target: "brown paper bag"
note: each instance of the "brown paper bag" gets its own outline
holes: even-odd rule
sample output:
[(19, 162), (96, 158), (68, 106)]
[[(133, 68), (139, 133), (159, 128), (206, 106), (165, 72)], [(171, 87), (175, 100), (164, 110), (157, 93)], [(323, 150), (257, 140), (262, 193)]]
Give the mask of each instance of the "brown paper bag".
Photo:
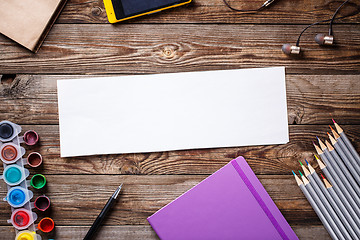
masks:
[(0, 0), (0, 32), (6, 36), (22, 45), (35, 53), (39, 49), (48, 32), (58, 16), (66, 2), (66, 0)]

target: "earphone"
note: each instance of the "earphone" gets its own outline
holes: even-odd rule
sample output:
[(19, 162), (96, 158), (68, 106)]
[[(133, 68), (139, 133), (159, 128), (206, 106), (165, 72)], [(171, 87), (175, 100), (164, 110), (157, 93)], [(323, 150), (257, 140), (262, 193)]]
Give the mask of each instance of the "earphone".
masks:
[[(297, 41), (295, 45), (288, 44), (284, 44), (281, 49), (285, 54), (290, 55), (296, 55), (300, 54), (301, 50), (300, 43), (300, 39), (304, 32), (311, 27), (322, 23), (329, 22), (329, 31), (328, 35), (322, 34), (317, 34), (314, 41), (320, 45), (334, 45), (334, 40), (333, 31), (332, 27), (335, 20), (343, 19), (357, 14), (360, 12), (360, 8), (357, 6), (357, 10), (347, 15), (341, 17), (335, 18), (341, 8), (350, 0), (346, 0), (337, 8), (332, 17), (332, 18), (325, 20), (313, 23), (304, 28), (298, 37)], [(229, 5), (228, 0), (223, 0), (226, 6), (232, 10), (239, 12), (243, 14), (247, 14), (256, 13), (266, 8), (276, 0), (268, 0), (262, 4), (259, 8), (255, 9), (237, 9)]]
[(227, 1), (228, 0), (223, 0), (223, 1), (227, 7), (234, 11), (240, 12), (243, 13), (255, 13), (262, 10), (266, 8), (276, 0), (268, 0), (263, 3), (259, 8), (255, 9), (249, 9), (245, 10), (241, 9), (237, 9), (231, 6), (230, 5)]
[(294, 54), (296, 55), (300, 54), (301, 50), (300, 43), (300, 39), (302, 35), (306, 30), (315, 25), (326, 22), (330, 22), (329, 25), (329, 31), (328, 35), (322, 34), (321, 33), (316, 35), (315, 38), (315, 42), (319, 44), (320, 45), (333, 45), (334, 43), (334, 38), (332, 26), (333, 26), (334, 20), (342, 19), (348, 17), (352, 16), (360, 12), (359, 11), (359, 10), (347, 15), (340, 17), (336, 18), (336, 16), (341, 8), (350, 0), (346, 0), (337, 8), (333, 15), (331, 19), (329, 19), (313, 23), (304, 28), (300, 34), (296, 43), (296, 45), (286, 44), (283, 45), (281, 49), (285, 54), (290, 55)]

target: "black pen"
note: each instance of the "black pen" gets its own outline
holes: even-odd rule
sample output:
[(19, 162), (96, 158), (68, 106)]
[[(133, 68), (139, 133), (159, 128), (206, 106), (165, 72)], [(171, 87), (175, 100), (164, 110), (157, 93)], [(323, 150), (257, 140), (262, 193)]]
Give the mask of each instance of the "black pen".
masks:
[(96, 219), (93, 224), (84, 238), (84, 240), (91, 240), (98, 229), (105, 218), (107, 214), (116, 200), (121, 190), (123, 184), (121, 184), (116, 190), (113, 194), (109, 199), (104, 207), (101, 212)]

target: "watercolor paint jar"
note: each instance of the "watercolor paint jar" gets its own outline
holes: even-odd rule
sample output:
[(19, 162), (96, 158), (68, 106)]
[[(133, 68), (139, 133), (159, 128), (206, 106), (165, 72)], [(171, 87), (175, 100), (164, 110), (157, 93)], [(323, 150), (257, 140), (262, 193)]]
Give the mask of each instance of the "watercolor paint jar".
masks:
[(18, 208), (23, 206), (28, 202), (29, 202), (33, 195), (32, 191), (26, 189), (22, 187), (16, 186), (18, 187), (13, 187), (9, 189), (7, 195), (4, 199), (5, 202), (6, 200), (9, 204), (11, 206), (14, 208)]
[(46, 179), (44, 175), (40, 174), (37, 174), (33, 176), (30, 181), (30, 185), (36, 189), (40, 189), (43, 188), (46, 184)]
[(47, 196), (43, 195), (38, 197), (37, 197), (34, 202), (34, 207), (40, 211), (46, 211), (50, 206), (50, 200)]
[(10, 186), (14, 186), (18, 185), (22, 182), (29, 176), (29, 172), (28, 169), (23, 168), (16, 164), (12, 164), (5, 167), (3, 175), (0, 178), (2, 178), (5, 182), (6, 184)]
[(21, 230), (27, 229), (31, 224), (33, 224), (37, 217), (36, 213), (30, 211), (24, 208), (20, 208), (13, 211), (10, 220), (8, 220), (8, 223), (11, 223), (16, 229)]
[(36, 142), (37, 144), (39, 140), (39, 136), (35, 131), (31, 130), (28, 130), (30, 131), (25, 132), (23, 138), (24, 143), (30, 146), (32, 146), (36, 144)]
[(3, 142), (8, 142), (12, 140), (21, 132), (21, 128), (20, 126), (9, 121), (1, 121), (0, 124), (0, 141)]
[(42, 155), (40, 153), (34, 152), (32, 152), (28, 155), (27, 160), (27, 164), (32, 167), (34, 168), (40, 166), (42, 164), (43, 158), (42, 160)]
[(15, 238), (15, 240), (40, 240), (42, 239), (41, 236), (32, 231), (27, 230), (23, 230), (23, 231), (18, 232)]
[(20, 159), (24, 154), (25, 153), (25, 149), (16, 145), (12, 143), (6, 143), (0, 146), (0, 159), (6, 164), (10, 164), (14, 163)]
[(45, 233), (49, 233), (50, 232), (54, 229), (55, 225), (53, 220), (51, 218), (47, 217), (46, 217), (42, 219), (41, 219), (37, 227), (38, 227), (38, 229)]

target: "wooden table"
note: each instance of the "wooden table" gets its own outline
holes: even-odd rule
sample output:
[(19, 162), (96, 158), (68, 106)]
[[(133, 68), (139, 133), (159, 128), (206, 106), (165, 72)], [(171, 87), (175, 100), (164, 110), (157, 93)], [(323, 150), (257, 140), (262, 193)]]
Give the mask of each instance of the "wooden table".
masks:
[[(41, 136), (40, 146), (26, 149), (40, 152), (44, 158), (43, 169), (30, 169), (31, 174), (44, 173), (49, 181), (44, 191), (34, 191), (35, 196), (45, 193), (51, 198), (52, 212), (48, 214), (56, 221), (55, 239), (81, 239), (118, 184), (124, 182), (124, 190), (119, 201), (101, 229), (97, 239), (157, 239), (156, 235), (147, 222), (146, 218), (234, 158), (241, 155), (245, 157), (287, 220), (301, 239), (330, 239), (321, 223), (295, 183), (290, 171), (300, 169), (297, 160), (308, 159), (317, 167), (313, 159), (314, 150), (311, 142), (317, 136), (324, 138), (333, 116), (342, 126), (360, 151), (360, 32), (360, 15), (344, 20), (341, 24), (334, 26), (336, 47), (320, 47), (313, 40), (316, 33), (326, 33), (328, 28), (323, 25), (312, 28), (303, 37), (301, 43), (304, 53), (302, 58), (291, 58), (283, 54), (280, 49), (283, 43), (295, 43), (299, 33), (307, 24), (329, 18), (342, 1), (322, 0), (280, 0), (267, 10), (254, 15), (241, 15), (226, 8), (221, 0), (196, 0), (188, 6), (114, 25), (108, 24), (102, 1), (70, 0), (37, 54), (33, 54), (5, 37), (0, 35), (0, 71), (2, 75), (0, 87), (0, 120), (9, 120), (22, 125), (24, 130), (35, 129)], [(56, 80), (101, 75), (141, 74), (262, 67), (286, 66), (287, 95), (290, 136), (290, 143), (283, 145), (243, 147), (150, 153), (95, 156), (91, 157), (59, 158), (59, 136), (56, 85)], [(14, 239), (14, 228), (5, 221), (10, 217), (10, 208), (4, 201), (0, 206), (0, 239)], [(248, 1), (239, 1), (238, 7), (247, 7)], [(5, 184), (1, 183), (1, 198), (5, 196)], [(254, 1), (261, 4), (264, 0)]]

